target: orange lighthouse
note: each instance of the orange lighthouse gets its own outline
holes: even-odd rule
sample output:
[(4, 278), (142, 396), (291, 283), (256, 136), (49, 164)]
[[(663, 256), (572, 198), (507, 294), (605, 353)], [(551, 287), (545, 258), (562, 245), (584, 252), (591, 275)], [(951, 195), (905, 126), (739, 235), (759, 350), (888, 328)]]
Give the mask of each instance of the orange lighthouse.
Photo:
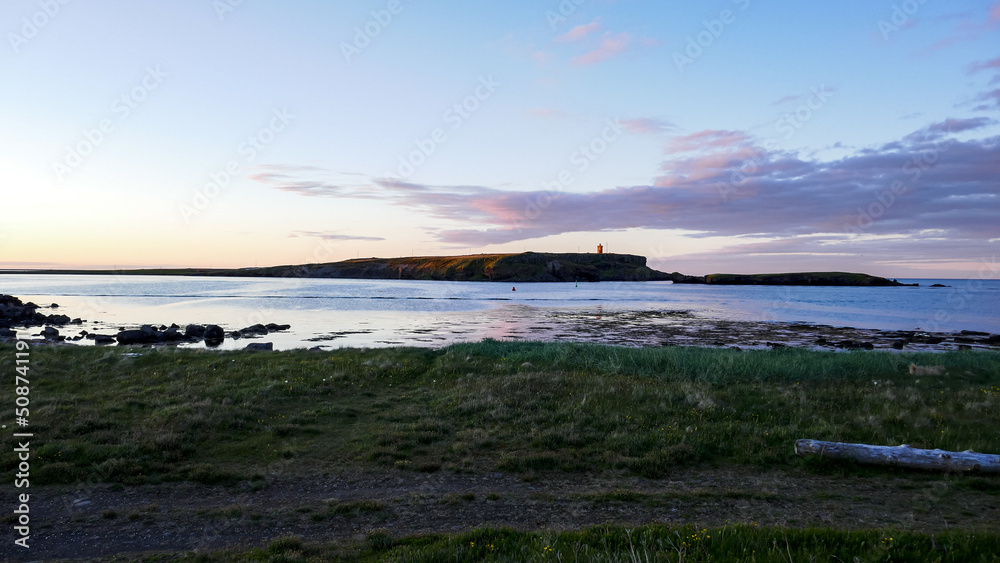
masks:
[(598, 244), (597, 249), (597, 253), (599, 254), (603, 254), (603, 246), (602, 244)]

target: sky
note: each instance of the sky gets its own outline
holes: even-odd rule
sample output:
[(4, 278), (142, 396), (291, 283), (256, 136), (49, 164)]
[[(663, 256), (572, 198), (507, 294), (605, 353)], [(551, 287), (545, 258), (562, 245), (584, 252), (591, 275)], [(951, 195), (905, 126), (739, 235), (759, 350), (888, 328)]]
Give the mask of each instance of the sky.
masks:
[(608, 252), (643, 255), (653, 268), (695, 275), (720, 272), (853, 271), (900, 278), (1000, 278), (1000, 0), (847, 0), (839, 2), (732, 0), (507, 0), (500, 2), (185, 0), (4, 0), (0, 13), (0, 268), (244, 267), (323, 262), (354, 258), (510, 252), (594, 252), (600, 242)]

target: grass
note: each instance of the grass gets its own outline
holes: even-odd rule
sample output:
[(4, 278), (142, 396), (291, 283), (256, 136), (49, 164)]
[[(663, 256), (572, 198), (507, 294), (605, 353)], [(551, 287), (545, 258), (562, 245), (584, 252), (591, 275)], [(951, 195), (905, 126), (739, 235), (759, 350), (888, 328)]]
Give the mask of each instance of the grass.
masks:
[[(677, 467), (699, 464), (727, 464), (857, 472), (850, 464), (822, 464), (793, 456), (793, 440), (803, 438), (1000, 453), (1000, 353), (975, 351), (938, 353), (820, 352), (792, 349), (749, 351), (680, 347), (635, 349), (583, 344), (485, 341), (433, 350), (404, 348), (258, 354), (167, 349), (66, 347), (36, 347), (31, 350), (31, 428), (46, 439), (36, 446), (32, 485), (102, 481), (131, 485), (176, 480), (263, 490), (269, 477), (280, 473), (310, 475), (348, 467), (393, 469), (399, 471), (509, 471), (534, 479), (539, 473), (621, 471), (649, 478), (664, 477)], [(946, 376), (916, 377), (907, 372), (909, 363), (946, 365)], [(18, 462), (8, 433), (0, 464), (9, 473)], [(9, 387), (1, 401), (0, 418), (13, 421), (13, 394)], [(0, 366), (13, 372), (14, 347), (0, 345)], [(996, 494), (996, 479), (974, 481), (986, 494)]]
[[(523, 532), (506, 529), (479, 529), (451, 536), (419, 536), (394, 539), (382, 529), (369, 532), (365, 541), (349, 545), (310, 545), (293, 536), (278, 538), (265, 548), (241, 552), (235, 551), (179, 555), (176, 560), (207, 562), (215, 561), (298, 562), (334, 560), (364, 562), (424, 563), (454, 561), (519, 562), (577, 561), (619, 563), (722, 561), (756, 563), (799, 561), (835, 562), (844, 561), (945, 562), (968, 563), (994, 561), (1000, 550), (1000, 536), (995, 532), (947, 532), (933, 535), (889, 530), (846, 531), (823, 529), (804, 529), (800, 530), (739, 525), (708, 529), (654, 525), (632, 528), (605, 525), (578, 531), (553, 533)], [(130, 560), (163, 561), (157, 554)]]

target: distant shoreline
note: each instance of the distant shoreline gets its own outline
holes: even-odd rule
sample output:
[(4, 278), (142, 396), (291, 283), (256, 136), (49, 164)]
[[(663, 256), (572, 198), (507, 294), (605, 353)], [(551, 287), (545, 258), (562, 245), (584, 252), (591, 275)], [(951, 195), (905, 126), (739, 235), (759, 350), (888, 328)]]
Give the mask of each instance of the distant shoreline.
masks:
[(236, 269), (188, 268), (90, 270), (65, 269), (0, 271), (7, 274), (26, 275), (139, 275), (166, 276), (315, 278), (328, 279), (383, 279), (446, 281), (474, 281), (510, 283), (541, 282), (658, 281), (669, 281), (682, 284), (731, 285), (848, 286), (914, 286), (920, 284), (904, 284), (895, 280), (861, 273), (833, 272), (770, 273), (766, 274), (712, 274), (704, 276), (689, 276), (678, 272), (666, 273), (648, 268), (645, 257), (625, 254), (559, 253), (524, 252), (515, 254), (488, 254), (457, 256), (352, 259), (338, 262)]

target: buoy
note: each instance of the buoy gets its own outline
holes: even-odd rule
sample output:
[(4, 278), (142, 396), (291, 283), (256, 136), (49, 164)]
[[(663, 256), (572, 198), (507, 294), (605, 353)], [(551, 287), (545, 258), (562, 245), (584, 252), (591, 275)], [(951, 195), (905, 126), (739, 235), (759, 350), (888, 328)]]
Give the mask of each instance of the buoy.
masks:
[(516, 291), (516, 287), (512, 287), (512, 291)]

